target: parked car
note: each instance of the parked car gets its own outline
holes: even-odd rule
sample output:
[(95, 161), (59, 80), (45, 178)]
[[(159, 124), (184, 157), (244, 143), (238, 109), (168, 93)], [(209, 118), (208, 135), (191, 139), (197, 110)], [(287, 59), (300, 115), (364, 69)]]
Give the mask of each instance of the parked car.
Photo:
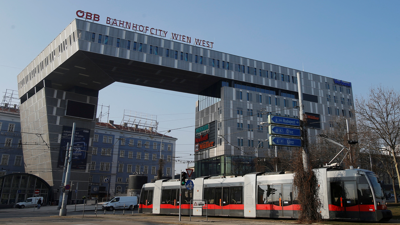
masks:
[(27, 198), (25, 202), (18, 202), (16, 205), (16, 207), (21, 208), (30, 207), (34, 207), (36, 206), (39, 199), (41, 199), (42, 205), (43, 203), (43, 197), (30, 197), (28, 198)]
[(108, 202), (107, 202), (102, 205), (102, 209), (105, 210), (124, 209), (124, 208), (127, 209), (131, 210), (134, 208), (138, 207), (138, 197), (136, 196), (116, 196)]

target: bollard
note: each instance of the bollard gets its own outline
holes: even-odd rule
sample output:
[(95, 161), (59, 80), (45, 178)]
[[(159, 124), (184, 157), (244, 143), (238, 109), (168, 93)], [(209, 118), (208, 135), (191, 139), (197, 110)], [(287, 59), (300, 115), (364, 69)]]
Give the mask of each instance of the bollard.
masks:
[(106, 209), (104, 209), (104, 216), (106, 213)]
[(113, 210), (113, 214), (115, 215), (115, 207)]
[(123, 214), (124, 216), (125, 214), (125, 205), (124, 203)]
[(133, 205), (132, 210), (132, 215), (133, 217), (133, 212), (135, 207)]
[(85, 201), (84, 199), (83, 210), (82, 218), (84, 218), (85, 206)]
[(96, 202), (95, 208), (95, 212), (97, 218), (97, 210), (98, 204)]

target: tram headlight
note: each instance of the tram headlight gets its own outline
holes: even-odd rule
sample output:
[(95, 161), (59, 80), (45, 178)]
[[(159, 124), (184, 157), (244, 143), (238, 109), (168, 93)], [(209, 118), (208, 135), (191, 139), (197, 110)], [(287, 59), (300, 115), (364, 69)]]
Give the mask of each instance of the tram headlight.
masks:
[(377, 205), (380, 206), (380, 202), (378, 202)]

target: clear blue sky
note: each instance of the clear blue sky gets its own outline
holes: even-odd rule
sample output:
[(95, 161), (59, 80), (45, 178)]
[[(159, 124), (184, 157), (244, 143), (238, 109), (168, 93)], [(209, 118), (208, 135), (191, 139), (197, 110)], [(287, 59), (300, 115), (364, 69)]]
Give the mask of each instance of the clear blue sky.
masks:
[[(102, 17), (100, 23), (105, 24), (105, 17), (111, 17), (215, 42), (214, 50), (250, 58), (352, 82), (354, 97), (367, 95), (370, 88), (380, 85), (385, 87), (396, 88), (400, 80), (400, 1), (395, 0), (377, 1), (362, 0), (344, 1), (337, 0), (333, 1), (265, 0), (256, 1), (230, 0), (175, 1), (171, 0), (111, 1), (67, 0), (69, 1), (43, 0), (28, 1), (16, 0), (10, 1), (0, 0), (0, 85), (1, 95), (7, 89), (17, 90), (17, 76), (64, 28), (76, 18), (75, 11), (82, 10), (98, 14)], [(177, 154), (180, 160), (193, 160), (194, 115), (197, 96), (119, 83), (115, 83), (100, 92), (99, 104), (111, 105), (111, 119), (118, 123), (122, 118), (124, 109), (156, 115), (159, 122), (159, 131), (173, 130), (170, 135), (178, 138), (177, 145)], [(177, 163), (177, 170), (183, 169), (185, 164)], [(191, 126), (184, 129), (173, 129)]]

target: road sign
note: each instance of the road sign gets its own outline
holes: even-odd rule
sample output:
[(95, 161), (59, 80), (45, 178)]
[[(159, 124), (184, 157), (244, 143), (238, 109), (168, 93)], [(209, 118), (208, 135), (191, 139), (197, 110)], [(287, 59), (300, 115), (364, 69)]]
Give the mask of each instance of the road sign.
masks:
[(301, 147), (301, 140), (299, 139), (292, 138), (278, 137), (274, 136), (270, 136), (269, 139), (270, 146), (271, 145), (288, 146), (297, 147)]
[(188, 180), (185, 185), (187, 189), (188, 190), (192, 190), (194, 186), (194, 184), (192, 180)]
[(65, 185), (65, 190), (69, 190), (71, 188), (70, 185), (66, 184), (68, 185)]
[(272, 126), (269, 126), (269, 134), (284, 135), (292, 136), (296, 136), (300, 137), (301, 136), (301, 132), (300, 129), (294, 128), (288, 128), (284, 127), (274, 126), (270, 125)]
[(300, 120), (295, 118), (291, 118), (278, 116), (268, 115), (268, 123), (273, 124), (278, 124), (290, 126), (300, 126)]
[(109, 178), (104, 178), (104, 183), (108, 183), (109, 182)]
[(193, 169), (186, 169), (186, 172), (189, 178), (190, 178), (193, 172)]
[(193, 207), (196, 208), (201, 207), (205, 205), (205, 201), (193, 201)]
[(75, 193), (79, 192), (77, 191), (79, 190), (75, 190)]
[(37, 188), (34, 193), (35, 193), (37, 196), (40, 192)]

